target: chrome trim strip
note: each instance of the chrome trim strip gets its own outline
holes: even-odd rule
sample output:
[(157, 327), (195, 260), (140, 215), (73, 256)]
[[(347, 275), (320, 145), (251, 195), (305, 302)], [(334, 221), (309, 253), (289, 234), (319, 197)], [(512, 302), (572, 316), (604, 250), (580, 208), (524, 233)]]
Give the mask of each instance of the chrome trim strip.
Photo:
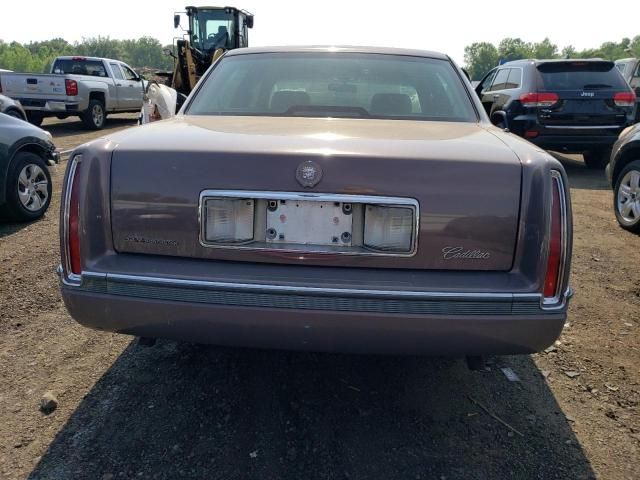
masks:
[[(198, 209), (199, 241), (200, 245), (207, 248), (262, 251), (274, 251), (288, 253), (313, 253), (358, 256), (411, 257), (417, 253), (420, 214), (418, 200), (411, 198), (342, 194), (334, 194), (310, 192), (249, 191), (245, 190), (216, 190), (211, 189), (200, 192)], [(333, 249), (322, 249), (322, 246), (316, 246), (312, 249), (299, 248), (280, 245), (276, 248), (259, 245), (253, 245), (245, 243), (240, 245), (217, 245), (207, 242), (204, 237), (205, 223), (203, 217), (203, 207), (205, 200), (214, 198), (245, 198), (257, 200), (317, 201), (402, 206), (412, 208), (414, 212), (414, 229), (410, 252), (387, 252), (371, 250), (361, 251), (340, 251)]]
[(82, 154), (78, 154), (73, 157), (69, 166), (69, 171), (64, 188), (64, 197), (62, 205), (63, 211), (63, 223), (61, 227), (64, 247), (62, 254), (62, 273), (61, 277), (63, 282), (67, 285), (79, 285), (81, 282), (81, 276), (71, 272), (69, 245), (69, 234), (68, 230), (69, 214), (71, 195), (71, 189), (75, 177), (77, 166), (82, 160)]
[(421, 315), (482, 315), (486, 316), (501, 315), (521, 316), (560, 313), (558, 309), (547, 311), (541, 307), (541, 294), (532, 294), (465, 292), (460, 293), (380, 290), (324, 287), (311, 287), (269, 284), (255, 284), (191, 280), (108, 273), (84, 272), (82, 285), (73, 287), (91, 294), (118, 296), (155, 300), (177, 301), (239, 307), (301, 309)]
[[(529, 300), (540, 300), (541, 294), (484, 293), (463, 292), (459, 293), (447, 292), (438, 292), (379, 290), (344, 288), (296, 286), (272, 284), (242, 283), (207, 281), (156, 277), (107, 273), (106, 277), (107, 281), (122, 282), (130, 282), (163, 285), (172, 285), (190, 288), (206, 288), (226, 290), (239, 290), (243, 291), (300, 294), (334, 295), (417, 299), (435, 299), (439, 298), (484, 300), (493, 301), (497, 300), (510, 301), (514, 299)], [(88, 275), (86, 271), (83, 276)]]
[(592, 126), (569, 126), (547, 125), (543, 125), (544, 128), (549, 129), (557, 129), (580, 130), (587, 130), (610, 129), (620, 129), (624, 127), (620, 125), (614, 125)]
[[(567, 202), (563, 179), (561, 173), (556, 170), (551, 170), (551, 175), (552, 181), (556, 183), (555, 188), (559, 190), (561, 223), (561, 254), (557, 285), (554, 297), (542, 297), (542, 308), (547, 309), (559, 309), (564, 307), (567, 297), (572, 292), (568, 287), (563, 295), (562, 290), (564, 287), (567, 264), (568, 236)], [(550, 201), (549, 220), (549, 234), (551, 229), (552, 214), (551, 210), (552, 206)], [(548, 245), (547, 247), (547, 256), (548, 254)], [(551, 192), (552, 197), (554, 192)]]

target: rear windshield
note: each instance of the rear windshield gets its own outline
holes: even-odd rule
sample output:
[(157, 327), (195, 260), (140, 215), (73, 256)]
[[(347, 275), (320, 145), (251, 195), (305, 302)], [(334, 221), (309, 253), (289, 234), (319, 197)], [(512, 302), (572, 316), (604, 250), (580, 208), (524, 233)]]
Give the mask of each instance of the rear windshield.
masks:
[(553, 91), (566, 90), (627, 89), (626, 83), (619, 71), (612, 62), (551, 62), (542, 64), (537, 67), (541, 77), (542, 83), (540, 90)]
[(206, 115), (303, 116), (320, 117), (380, 118), (453, 121), (477, 121), (475, 110), (459, 76), (450, 62), (436, 59), (394, 55), (343, 53), (266, 53), (224, 57), (195, 95), (187, 110), (187, 114)]
[(70, 59), (59, 59), (55, 61), (52, 69), (52, 73), (59, 74), (73, 74), (94, 76), (103, 77), (108, 77), (104, 67), (103, 62), (94, 60)]

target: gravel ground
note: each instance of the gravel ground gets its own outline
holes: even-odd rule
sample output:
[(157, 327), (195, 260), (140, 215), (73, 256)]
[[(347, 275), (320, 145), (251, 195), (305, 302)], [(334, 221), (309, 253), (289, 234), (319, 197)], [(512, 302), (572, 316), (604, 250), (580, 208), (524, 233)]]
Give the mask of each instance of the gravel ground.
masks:
[[(54, 272), (58, 262), (58, 223), (59, 193), (65, 163), (53, 169), (54, 203), (45, 218), (32, 224), (0, 226), (0, 478), (117, 480), (123, 478), (304, 479), (486, 479), (490, 478), (563, 479), (640, 479), (640, 274), (637, 267), (640, 238), (618, 228), (611, 209), (612, 196), (601, 173), (586, 170), (579, 157), (561, 157), (570, 177), (575, 223), (575, 241), (571, 284), (576, 290), (567, 325), (558, 343), (546, 352), (530, 356), (494, 358), (485, 371), (471, 373), (459, 359), (333, 355), (221, 348), (160, 341), (153, 347), (141, 347), (130, 337), (88, 330), (71, 321), (61, 301)], [(68, 149), (104, 133), (83, 131), (76, 120), (46, 120), (59, 148)], [(47, 416), (38, 409), (46, 391), (57, 398), (58, 408)], [(108, 130), (134, 126), (132, 115), (109, 117)], [(521, 381), (509, 381), (501, 369), (510, 368)]]

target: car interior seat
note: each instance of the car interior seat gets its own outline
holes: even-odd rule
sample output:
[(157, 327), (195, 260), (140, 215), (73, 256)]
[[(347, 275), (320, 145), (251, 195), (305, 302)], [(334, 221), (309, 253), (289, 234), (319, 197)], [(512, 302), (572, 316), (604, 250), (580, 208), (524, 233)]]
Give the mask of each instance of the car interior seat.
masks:
[(310, 105), (310, 97), (306, 92), (294, 90), (281, 90), (274, 93), (272, 96), (270, 104), (270, 112), (284, 113), (293, 106), (300, 105)]
[(370, 112), (372, 114), (389, 115), (406, 115), (412, 113), (412, 104), (409, 95), (397, 93), (379, 93), (372, 96)]

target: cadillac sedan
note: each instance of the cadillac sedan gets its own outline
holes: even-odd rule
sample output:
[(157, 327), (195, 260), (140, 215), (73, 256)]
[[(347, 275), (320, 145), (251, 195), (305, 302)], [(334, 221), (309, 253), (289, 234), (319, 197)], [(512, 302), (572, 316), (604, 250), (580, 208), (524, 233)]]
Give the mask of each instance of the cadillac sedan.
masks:
[(212, 344), (322, 351), (466, 355), (530, 353), (551, 345), (563, 329), (570, 292), (568, 281), (572, 239), (571, 211), (565, 171), (553, 157), (522, 139), (491, 125), (463, 72), (445, 55), (423, 51), (374, 48), (240, 48), (227, 53), (211, 67), (175, 118), (113, 134), (77, 148), (67, 168), (61, 214), (61, 289), (68, 310), (79, 323), (92, 328), (150, 338), (161, 337)]

